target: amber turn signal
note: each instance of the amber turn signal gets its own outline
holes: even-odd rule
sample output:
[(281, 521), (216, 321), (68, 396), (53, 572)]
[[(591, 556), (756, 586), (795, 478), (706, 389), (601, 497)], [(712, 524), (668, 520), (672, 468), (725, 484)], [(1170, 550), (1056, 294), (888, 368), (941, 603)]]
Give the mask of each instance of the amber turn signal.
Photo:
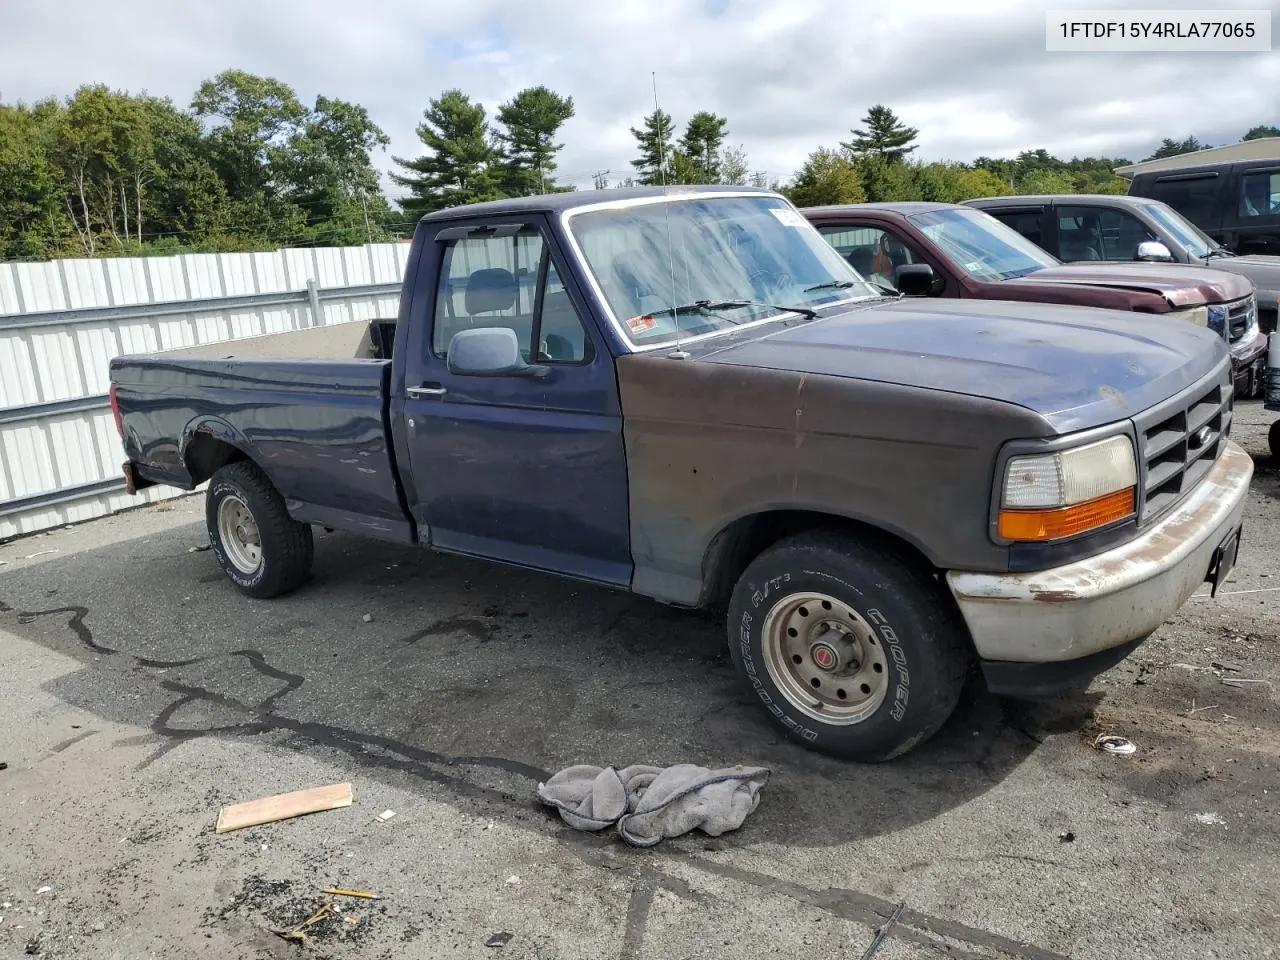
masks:
[(1041, 510), (1015, 510), (1005, 509), (1000, 512), (998, 526), (999, 535), (1006, 540), (1043, 542), (1075, 536), (1133, 516), (1136, 512), (1136, 488), (1130, 487), (1098, 498), (1062, 508)]

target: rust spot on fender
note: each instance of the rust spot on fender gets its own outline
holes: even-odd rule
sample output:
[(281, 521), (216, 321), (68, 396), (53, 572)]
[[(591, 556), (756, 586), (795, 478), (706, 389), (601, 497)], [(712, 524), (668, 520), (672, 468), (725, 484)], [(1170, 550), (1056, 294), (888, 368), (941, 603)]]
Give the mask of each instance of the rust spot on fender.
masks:
[(1067, 590), (1042, 590), (1038, 591), (1033, 591), (1033, 598), (1036, 602), (1047, 603), (1067, 603), (1079, 599), (1078, 595), (1075, 591)]

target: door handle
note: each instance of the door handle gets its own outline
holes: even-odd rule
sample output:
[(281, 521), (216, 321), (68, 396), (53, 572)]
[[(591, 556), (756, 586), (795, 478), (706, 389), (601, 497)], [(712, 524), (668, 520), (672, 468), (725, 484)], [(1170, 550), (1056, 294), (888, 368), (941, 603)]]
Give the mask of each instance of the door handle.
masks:
[(446, 388), (438, 383), (428, 383), (415, 387), (407, 387), (405, 391), (406, 395), (410, 398), (419, 399), (431, 396), (438, 396), (446, 393)]

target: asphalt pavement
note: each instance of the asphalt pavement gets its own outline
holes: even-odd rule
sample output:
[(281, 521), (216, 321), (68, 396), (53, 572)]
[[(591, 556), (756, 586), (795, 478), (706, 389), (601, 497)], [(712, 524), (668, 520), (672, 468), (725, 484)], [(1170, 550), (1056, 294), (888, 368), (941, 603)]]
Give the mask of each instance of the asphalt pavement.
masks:
[[(1237, 571), (1216, 600), (1200, 594), (1136, 653), (1081, 693), (1029, 704), (994, 699), (975, 684), (944, 731), (908, 756), (884, 765), (846, 764), (809, 753), (779, 736), (732, 672), (721, 622), (616, 593), (517, 570), (318, 533), (314, 580), (296, 595), (267, 602), (242, 598), (219, 573), (204, 535), (202, 498), (190, 498), (0, 545), (0, 954), (50, 957), (643, 958), (863, 957), (878, 924), (905, 904), (875, 960), (940, 957), (1033, 960), (1261, 958), (1279, 955), (1280, 617), (1280, 467), (1265, 451), (1270, 414), (1244, 402), (1234, 430), (1258, 464)], [(538, 781), (569, 764), (765, 764), (773, 774), (742, 830), (714, 839), (695, 833), (644, 851), (570, 829), (535, 799)], [(213, 833), (219, 807), (269, 794), (350, 780), (353, 806), (222, 835)], [(309, 927), (305, 944), (280, 938), (320, 907), (330, 886), (374, 892), (379, 899), (334, 898), (340, 908)], [(1117, 757), (1092, 747), (1100, 732), (1129, 737), (1137, 753)]]

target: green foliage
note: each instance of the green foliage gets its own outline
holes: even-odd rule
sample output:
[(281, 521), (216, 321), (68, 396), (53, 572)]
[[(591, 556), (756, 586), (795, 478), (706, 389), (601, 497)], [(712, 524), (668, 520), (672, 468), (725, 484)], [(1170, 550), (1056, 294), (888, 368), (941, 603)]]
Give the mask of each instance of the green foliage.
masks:
[(739, 145), (726, 148), (722, 151), (720, 158), (720, 172), (719, 182), (726, 185), (746, 185), (749, 172), (749, 164), (745, 148)]
[(683, 170), (677, 170), (677, 183), (712, 184), (722, 182), (722, 162), (721, 149), (727, 134), (727, 119), (707, 111), (700, 111), (690, 118), (680, 142), (678, 152)]
[(786, 194), (793, 203), (801, 207), (865, 202), (866, 198), (863, 186), (862, 173), (856, 164), (842, 153), (824, 148), (820, 148), (809, 155)]
[(448, 90), (430, 102), (416, 131), (427, 152), (415, 159), (394, 158), (396, 163), (408, 170), (408, 174), (391, 174), (393, 181), (409, 189), (411, 195), (400, 203), (404, 212), (415, 219), (428, 212), (454, 206), (495, 199), (501, 196), (497, 163), (499, 155), (490, 138), (490, 132), (483, 105), (474, 102), (457, 88)]
[(918, 130), (904, 125), (892, 110), (886, 106), (877, 104), (872, 106), (862, 119), (865, 129), (852, 129), (853, 139), (848, 142), (842, 142), (841, 146), (855, 157), (877, 158), (894, 162), (901, 161), (918, 146), (913, 142), (918, 134)]
[(497, 119), (502, 128), (495, 133), (502, 154), (498, 162), (503, 193), (510, 196), (534, 195), (565, 190), (554, 181), (555, 157), (564, 145), (554, 141), (562, 125), (574, 115), (575, 109), (572, 97), (562, 97), (543, 85), (522, 90), (498, 109)]
[(915, 165), (909, 165), (901, 160), (875, 155), (866, 155), (856, 161), (862, 176), (863, 189), (869, 202), (912, 201), (924, 199), (924, 193)]
[[(261, 250), (283, 245), (355, 244), (408, 235), (416, 218), (428, 210), (502, 197), (575, 189), (556, 180), (559, 131), (574, 114), (574, 100), (540, 85), (520, 90), (498, 108), (491, 127), (484, 107), (456, 88), (429, 102), (417, 131), (424, 150), (414, 159), (393, 158), (398, 169), (390, 178), (409, 193), (394, 206), (385, 196), (372, 155), (389, 147), (389, 140), (361, 105), (322, 95), (308, 109), (286, 83), (233, 68), (201, 83), (186, 110), (164, 99), (87, 84), (62, 100), (0, 105), (0, 259), (45, 259), (62, 256), (162, 255), (195, 251)], [(951, 202), (998, 194), (1127, 192), (1127, 183), (1112, 171), (1129, 160), (1105, 157), (1057, 158), (1041, 147), (1003, 158), (980, 157), (971, 163), (913, 161), (918, 131), (905, 125), (888, 106), (870, 107), (850, 142), (812, 152), (787, 188), (751, 166), (742, 145), (727, 145), (728, 120), (710, 111), (697, 111), (687, 121), (677, 143), (672, 116), (656, 110), (631, 131), (638, 145), (633, 174), (615, 184), (720, 183), (782, 189), (799, 205), (920, 199)], [(1171, 156), (1207, 147), (1194, 137), (1164, 140), (1151, 157)], [(1280, 136), (1280, 126), (1253, 126), (1242, 139)], [(609, 184), (602, 172), (596, 186)]]
[(672, 144), (674, 122), (669, 114), (658, 109), (645, 117), (642, 128), (629, 128), (636, 139), (640, 156), (630, 162), (637, 172), (636, 182), (643, 185), (649, 185), (674, 182), (674, 150)]
[(1164, 138), (1159, 147), (1149, 156), (1144, 161), (1156, 160), (1205, 149), (1209, 149), (1211, 145), (1201, 142), (1194, 136), (1190, 136), (1181, 141), (1168, 138)]
[(53, 103), (42, 103), (33, 108), (0, 104), (0, 259), (40, 259), (48, 257), (72, 238), (74, 230), (63, 202), (60, 171), (51, 158), (59, 107)]

